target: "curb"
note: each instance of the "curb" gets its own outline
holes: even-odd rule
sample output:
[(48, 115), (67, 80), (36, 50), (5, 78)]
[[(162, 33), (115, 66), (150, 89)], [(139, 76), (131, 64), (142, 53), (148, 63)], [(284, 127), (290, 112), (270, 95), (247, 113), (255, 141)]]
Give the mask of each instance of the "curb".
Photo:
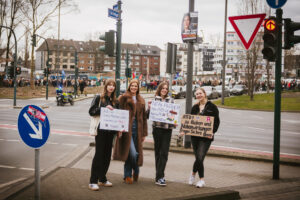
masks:
[[(273, 156), (262, 154), (246, 152), (240, 152), (224, 150), (214, 149), (213, 146), (209, 149), (207, 155), (217, 157), (248, 160), (256, 161), (269, 162), (273, 162)], [(296, 159), (285, 157), (281, 155), (280, 158), (280, 164), (288, 165), (293, 166), (300, 166), (300, 159)], [(193, 152), (192, 148), (187, 148), (170, 146), (170, 148), (169, 152), (180, 153), (189, 154), (193, 154)], [(147, 150), (154, 150), (154, 143), (146, 142), (145, 142), (143, 148)]]

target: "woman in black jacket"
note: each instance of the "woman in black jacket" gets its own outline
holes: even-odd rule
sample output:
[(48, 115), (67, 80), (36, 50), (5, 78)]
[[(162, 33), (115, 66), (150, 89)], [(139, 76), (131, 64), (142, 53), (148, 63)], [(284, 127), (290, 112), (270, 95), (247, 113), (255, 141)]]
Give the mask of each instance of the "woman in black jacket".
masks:
[[(199, 187), (204, 187), (205, 184), (204, 179), (204, 167), (203, 163), (204, 159), (213, 139), (205, 138), (203, 137), (191, 136), (191, 140), (196, 160), (195, 161), (193, 166), (193, 170), (191, 174), (189, 180), (189, 184), (194, 186), (196, 173), (198, 172), (200, 180), (196, 183), (196, 187), (201, 188)], [(202, 88), (198, 88), (195, 93), (196, 99), (199, 101), (192, 107), (191, 114), (194, 115), (213, 116), (214, 118), (214, 122), (213, 133), (215, 133), (218, 129), (220, 122), (219, 116), (219, 112), (217, 106), (210, 101), (208, 101), (206, 93), (204, 89)]]
[[(99, 186), (111, 187), (112, 183), (107, 180), (106, 175), (110, 164), (112, 149), (112, 144), (114, 136), (118, 132), (114, 131), (106, 130), (99, 129), (100, 123), (97, 130), (97, 134), (95, 138), (95, 154), (92, 162), (91, 173), (89, 188), (94, 191), (99, 190)], [(96, 95), (93, 100), (89, 112), (90, 116), (99, 116), (101, 111), (101, 107), (105, 107), (111, 110), (118, 107), (118, 105), (115, 94), (116, 84), (114, 80), (107, 80), (104, 89), (103, 93), (101, 95)]]

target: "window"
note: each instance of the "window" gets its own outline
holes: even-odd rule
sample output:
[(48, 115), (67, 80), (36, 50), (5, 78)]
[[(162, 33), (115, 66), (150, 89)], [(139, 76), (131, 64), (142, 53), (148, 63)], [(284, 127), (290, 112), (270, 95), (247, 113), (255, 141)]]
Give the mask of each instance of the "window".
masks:
[(139, 65), (139, 62), (135, 62), (135, 65)]
[(63, 59), (63, 63), (67, 63), (68, 61), (68, 59)]
[(76, 67), (74, 65), (70, 65), (70, 68), (73, 69)]
[(93, 64), (94, 63), (93, 60), (89, 60), (88, 62), (89, 64)]
[(90, 66), (89, 65), (88, 70), (92, 71), (94, 69), (92, 68), (94, 67)]
[(63, 52), (63, 56), (68, 56), (68, 52)]
[(80, 64), (84, 64), (84, 60), (80, 60)]
[(84, 67), (82, 66), (79, 67), (80, 70), (84, 70)]
[(63, 65), (63, 68), (66, 69), (67, 69), (67, 65)]
[(135, 56), (135, 59), (139, 59), (139, 56)]
[(156, 62), (154, 62), (154, 65), (158, 65), (158, 63)]
[(154, 60), (158, 60), (158, 57), (154, 57)]

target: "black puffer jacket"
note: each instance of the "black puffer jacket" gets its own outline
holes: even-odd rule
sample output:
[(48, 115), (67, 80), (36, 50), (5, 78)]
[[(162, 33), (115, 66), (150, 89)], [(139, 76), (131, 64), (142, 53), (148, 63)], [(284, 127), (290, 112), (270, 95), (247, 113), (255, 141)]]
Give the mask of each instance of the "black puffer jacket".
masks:
[[(192, 115), (198, 115), (209, 116), (213, 116), (214, 118), (214, 122), (213, 133), (217, 132), (218, 129), (220, 124), (219, 111), (216, 105), (211, 102), (212, 101), (207, 101), (207, 102), (204, 108), (200, 114), (200, 111), (199, 104), (196, 104), (192, 107), (191, 112)], [(213, 138), (212, 139), (213, 141)]]
[[(91, 104), (91, 106), (89, 110), (89, 115), (92, 116), (99, 116), (101, 113), (101, 107), (105, 107), (109, 105), (110, 105), (114, 108), (118, 109), (119, 108), (119, 104), (117, 101), (114, 106), (113, 104), (112, 106), (112, 99), (111, 101), (110, 97), (106, 96), (104, 97), (105, 99), (105, 101), (100, 103), (100, 107), (99, 105), (100, 99), (100, 95), (96, 95), (93, 100)], [(99, 126), (98, 128), (98, 134), (99, 132)], [(104, 130), (107, 131), (109, 130)], [(104, 131), (103, 129), (102, 131)]]

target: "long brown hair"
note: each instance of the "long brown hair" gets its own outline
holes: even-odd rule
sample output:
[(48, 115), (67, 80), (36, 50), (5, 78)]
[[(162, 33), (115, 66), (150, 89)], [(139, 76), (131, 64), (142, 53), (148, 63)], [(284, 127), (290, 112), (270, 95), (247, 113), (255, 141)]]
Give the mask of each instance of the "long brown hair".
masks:
[(113, 79), (110, 79), (106, 80), (103, 92), (100, 98), (102, 103), (105, 103), (105, 96), (108, 96), (107, 88), (108, 86), (109, 85), (113, 84), (115, 88), (115, 89), (112, 93), (111, 96), (109, 96), (113, 106), (114, 104), (115, 106), (116, 98), (116, 93), (115, 95), (116, 88), (116, 83)]
[(161, 91), (166, 84), (167, 88), (168, 91), (165, 97), (165, 99), (168, 95), (169, 90), (169, 86), (167, 82), (161, 82), (158, 86), (157, 90), (156, 91), (155, 96), (161, 96)]
[(133, 83), (137, 83), (138, 89), (136, 93), (136, 97), (137, 95), (138, 97), (140, 88), (139, 85), (139, 81), (136, 79), (132, 79), (129, 84), (129, 85), (127, 89), (127, 91), (131, 93), (130, 91), (130, 87)]

